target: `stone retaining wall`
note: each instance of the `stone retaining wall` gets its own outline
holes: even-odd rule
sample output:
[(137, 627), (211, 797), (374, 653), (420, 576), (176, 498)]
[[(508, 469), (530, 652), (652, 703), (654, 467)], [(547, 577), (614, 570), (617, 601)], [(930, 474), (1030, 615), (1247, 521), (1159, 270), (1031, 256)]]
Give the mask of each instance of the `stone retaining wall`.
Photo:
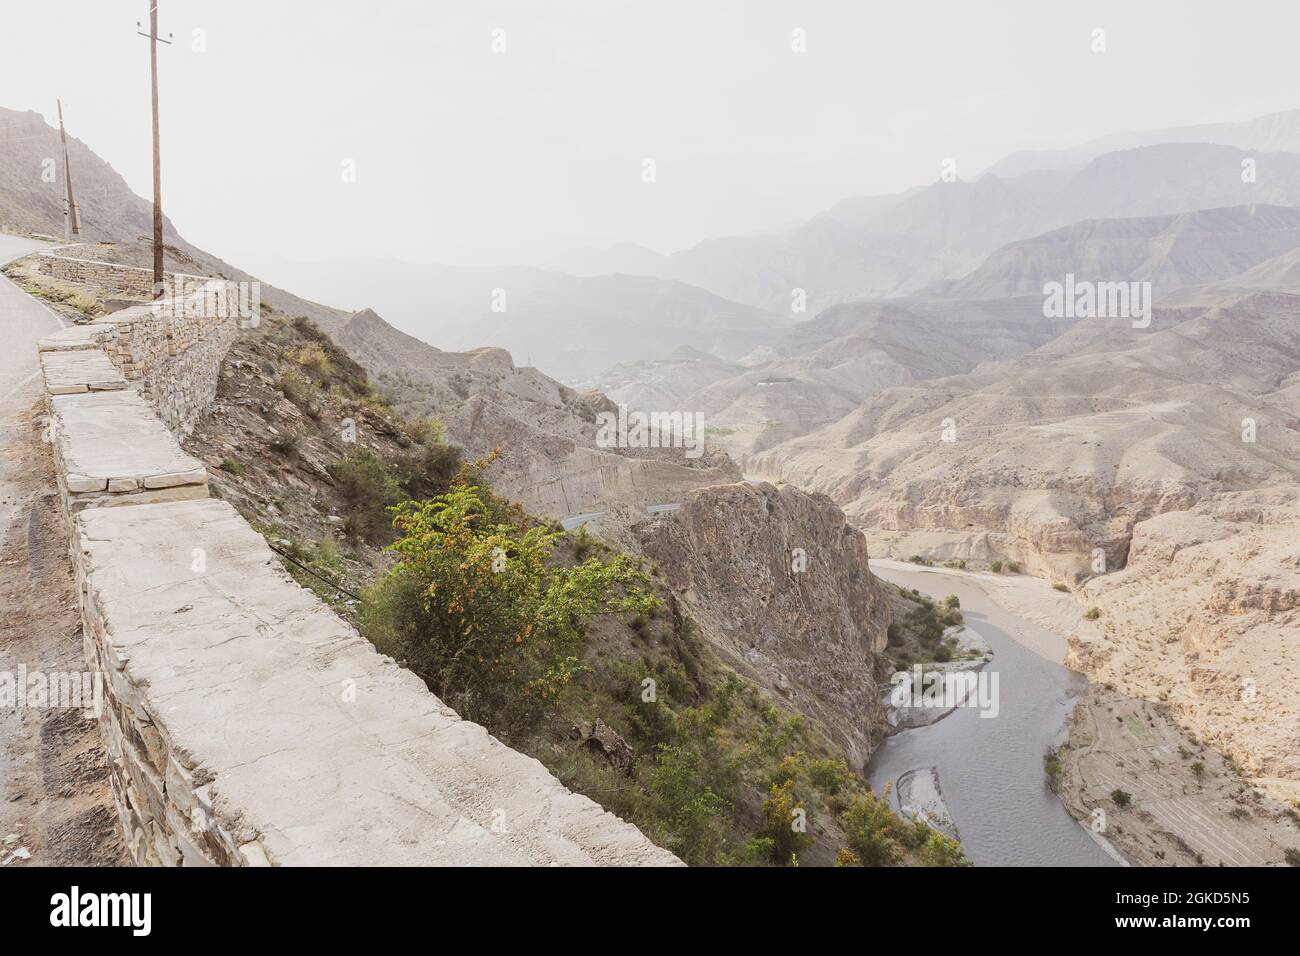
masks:
[[(105, 291), (137, 297), (148, 301), (153, 298), (153, 271), (148, 269), (48, 252), (37, 254), (36, 259), (38, 271), (53, 278), (74, 283), (93, 285)], [(193, 292), (209, 281), (210, 277), (170, 272), (165, 275), (180, 280), (185, 286), (184, 293)]]
[(289, 577), (261, 537), (227, 503), (207, 496), (206, 480), (158, 488), (187, 459), (174, 438), (98, 356), (122, 355), (119, 335), (130, 334), (133, 356), (154, 354), (138, 343), (168, 341), (166, 319), (146, 311), (123, 322), (103, 321), (66, 330), (40, 343), (61, 499), (71, 524), (71, 551), (81, 604), (87, 664), (102, 677), (104, 705), (98, 717), (109, 755), (111, 784), (126, 844), (140, 865), (671, 865), (679, 862), (630, 825), (562, 786), (538, 761), (511, 750), (443, 705), (416, 676), (380, 654), (327, 606)]

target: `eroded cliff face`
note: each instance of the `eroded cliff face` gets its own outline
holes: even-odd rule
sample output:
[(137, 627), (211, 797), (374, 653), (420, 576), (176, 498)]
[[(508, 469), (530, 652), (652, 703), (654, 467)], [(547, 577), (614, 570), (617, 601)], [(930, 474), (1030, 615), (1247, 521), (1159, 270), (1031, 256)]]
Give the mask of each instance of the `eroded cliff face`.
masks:
[(690, 458), (681, 447), (661, 448), (601, 447), (598, 438), (598, 415), (617, 412), (617, 405), (599, 393), (574, 391), (532, 367), (516, 367), (507, 351), (489, 346), (466, 352), (444, 352), (397, 331), (371, 310), (362, 310), (331, 332), (336, 341), (350, 352), (394, 400), (400, 411), (411, 417), (434, 416), (445, 425), (447, 437), (471, 459), (497, 453), (488, 475), (496, 493), (521, 503), (531, 513), (556, 518), (596, 511), (621, 503), (639, 506), (675, 502), (691, 488), (739, 479), (740, 469), (724, 455), (710, 450)]
[(1070, 636), (1071, 663), (1087, 671), (1095, 681), (1111, 684), (1130, 694), (1166, 702), (1172, 715), (1201, 739), (1225, 753), (1284, 800), (1300, 798), (1300, 489), (1290, 487), (1217, 497), (1186, 511), (1162, 515), (1136, 525), (1127, 568), (1091, 579), (1082, 591), (1086, 601), (1100, 609), (1100, 619)]
[(680, 507), (636, 528), (644, 553), (653, 559), (699, 624), (705, 638), (736, 667), (776, 693), (816, 723), (844, 750), (852, 766), (861, 767), (871, 754), (874, 736), (884, 725), (874, 673), (875, 656), (886, 646), (889, 613), (884, 593), (869, 571), (866, 541), (829, 498), (784, 485), (738, 483), (702, 488), (689, 494)]

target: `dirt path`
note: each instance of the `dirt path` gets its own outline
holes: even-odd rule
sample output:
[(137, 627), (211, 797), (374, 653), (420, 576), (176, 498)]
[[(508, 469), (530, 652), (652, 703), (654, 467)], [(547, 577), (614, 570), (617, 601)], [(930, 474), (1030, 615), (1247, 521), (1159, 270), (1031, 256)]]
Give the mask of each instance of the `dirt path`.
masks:
[[(0, 674), (64, 674), (84, 672), (80, 617), (67, 549), (67, 531), (58, 506), (49, 448), (42, 439), (44, 424), (35, 381), (0, 399), (0, 593)], [(80, 709), (8, 705), (0, 707), (0, 866), (126, 864), (108, 782), (107, 760), (96, 721)]]

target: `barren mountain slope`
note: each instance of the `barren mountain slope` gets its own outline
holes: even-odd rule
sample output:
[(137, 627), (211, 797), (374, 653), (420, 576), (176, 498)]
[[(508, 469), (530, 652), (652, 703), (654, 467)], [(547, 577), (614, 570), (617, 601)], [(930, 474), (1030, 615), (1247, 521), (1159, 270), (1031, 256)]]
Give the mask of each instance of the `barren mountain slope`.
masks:
[[(1300, 476), (1300, 444), (1294, 386), (1300, 366), (1300, 298), (1260, 294), (1217, 309), (1157, 310), (1151, 329), (1133, 329), (1126, 320), (1085, 319), (1049, 345), (1009, 362), (985, 367), (974, 374), (888, 390), (868, 400), (843, 419), (755, 458), (749, 469), (824, 491), (841, 503), (858, 525), (883, 531), (942, 530), (957, 556), (1013, 558), (1065, 579), (1087, 574), (1093, 548), (1104, 547), (1113, 563), (1123, 561), (1132, 524), (1163, 511), (1184, 509), (1206, 495), (1293, 482)], [(1241, 440), (1246, 418), (1255, 420), (1255, 442)]]
[(681, 408), (702, 410), (720, 446), (743, 463), (750, 455), (848, 414), (861, 400), (885, 388), (970, 371), (985, 361), (1007, 359), (1044, 344), (1069, 327), (1071, 320), (1044, 318), (1039, 298), (977, 302), (955, 302), (915, 299), (854, 303), (834, 307), (795, 327), (777, 344), (781, 354), (765, 362), (746, 362), (751, 367), (676, 398)]
[(788, 300), (779, 315), (734, 302), (672, 278), (626, 275), (576, 276), (519, 266), (469, 268), (412, 264), (390, 258), (304, 264), (285, 261), (266, 266), (294, 286), (323, 300), (373, 308), (397, 326), (445, 349), (460, 350), (489, 345), (507, 349), (517, 363), (535, 365), (558, 379), (574, 385), (586, 385), (605, 366), (633, 358), (663, 358), (680, 346), (690, 346), (731, 360), (770, 342), (791, 323)]
[[(1287, 152), (1248, 152), (1227, 144), (1173, 143), (1103, 153), (1077, 168), (1026, 171), (1013, 176), (986, 175), (972, 181), (940, 182), (904, 193), (893, 202), (850, 200), (796, 228), (775, 234), (710, 240), (668, 257), (661, 275), (698, 285), (724, 298), (788, 315), (793, 289), (804, 289), (811, 311), (856, 299), (904, 296), (972, 271), (986, 256), (1003, 245), (1086, 220), (1170, 215), (1197, 210), (1262, 203), (1286, 206), (1300, 205), (1300, 155)], [(1255, 181), (1243, 181), (1244, 160), (1255, 162)], [(857, 216), (842, 213), (846, 209), (859, 209)]]
[(597, 448), (597, 413), (616, 410), (616, 405), (598, 393), (573, 391), (533, 368), (517, 368), (503, 349), (485, 348), (463, 353), (440, 351), (394, 329), (371, 310), (364, 310), (339, 323), (325, 324), (326, 331), (370, 372), (405, 414), (436, 417), (446, 425), (448, 439), (464, 448), (469, 457), (483, 457), (496, 450), (500, 455), (489, 473), (496, 492), (519, 502), (534, 513), (554, 517), (573, 515), (615, 503), (643, 506), (677, 501), (688, 489), (740, 477), (735, 465), (727, 457), (708, 453), (689, 459), (682, 448)]
[(992, 253), (976, 270), (965, 277), (935, 286), (930, 292), (956, 298), (978, 299), (1042, 294), (1045, 282), (1064, 282), (1068, 272), (1078, 280), (1105, 281), (1151, 281), (1158, 297), (1184, 286), (1229, 278), (1300, 247), (1300, 210), (1289, 207), (1256, 205), (1206, 210), (1167, 216), (1083, 221), (1030, 239), (1014, 242)]
[(1016, 176), (1032, 170), (1070, 169), (1081, 167), (1103, 153), (1159, 144), (1176, 143), (1208, 143), (1235, 147), (1239, 149), (1272, 152), (1300, 152), (1300, 109), (1267, 114), (1248, 121), (1204, 124), (1110, 135), (1067, 149), (1017, 151), (996, 163), (986, 172), (1000, 176)]

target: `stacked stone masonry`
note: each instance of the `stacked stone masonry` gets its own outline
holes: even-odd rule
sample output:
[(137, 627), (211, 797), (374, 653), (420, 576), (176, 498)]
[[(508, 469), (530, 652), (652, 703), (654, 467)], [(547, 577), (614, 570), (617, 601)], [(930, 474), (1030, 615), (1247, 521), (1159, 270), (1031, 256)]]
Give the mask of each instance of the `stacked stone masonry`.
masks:
[[(221, 360), (237, 335), (241, 325), (258, 321), (247, 295), (242, 296), (238, 284), (201, 276), (166, 273), (166, 298), (156, 303), (148, 301), (93, 320), (90, 325), (103, 331), (100, 346), (131, 386), (153, 406), (167, 427), (180, 434), (188, 434), (215, 396)], [(76, 283), (89, 283), (107, 290), (152, 299), (152, 271), (46, 253), (37, 257), (41, 273)], [(240, 320), (241, 304), (246, 315)]]
[[(140, 865), (673, 865), (679, 862), (633, 827), (564, 787), (539, 762), (510, 749), (442, 704), (417, 677), (379, 654), (342, 619), (285, 573), (264, 541), (227, 503), (209, 497), (203, 465), (188, 457), (137, 392), (126, 364), (149, 366), (194, 353), (186, 373), (214, 383), (229, 336), (215, 329), (191, 339), (166, 333), (167, 319), (147, 309), (136, 316), (67, 329), (39, 344), (60, 495), (71, 524), (71, 553), (80, 595), (86, 659), (102, 679), (104, 705), (99, 715), (118, 815), (132, 858)], [(122, 363), (124, 333), (142, 362)], [(154, 348), (159, 341), (190, 343), (164, 356)]]

